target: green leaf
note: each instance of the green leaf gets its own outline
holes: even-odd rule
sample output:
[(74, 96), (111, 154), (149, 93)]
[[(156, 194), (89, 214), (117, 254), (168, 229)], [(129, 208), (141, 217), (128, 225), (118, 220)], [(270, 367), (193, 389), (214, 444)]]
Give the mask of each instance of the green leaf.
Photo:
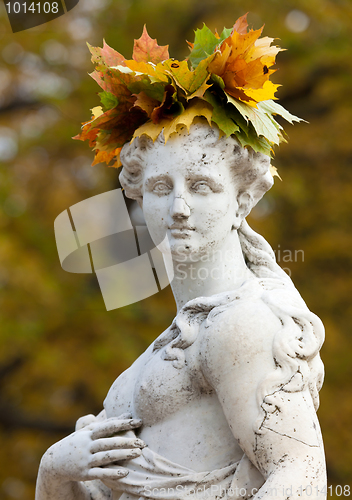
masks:
[(106, 91), (98, 93), (100, 100), (103, 107), (104, 111), (106, 111), (115, 107), (118, 106), (119, 102), (118, 98), (113, 94), (107, 91)]
[(162, 82), (152, 83), (147, 76), (139, 81), (134, 81), (127, 85), (128, 90), (134, 94), (138, 94), (143, 91), (147, 96), (160, 102), (162, 102), (164, 95), (166, 83)]
[(283, 137), (280, 131), (283, 128), (276, 122), (272, 116), (268, 114), (259, 107), (255, 108), (226, 94), (229, 103), (236, 107), (236, 108), (245, 119), (245, 120), (253, 125), (254, 129), (258, 136), (263, 136), (268, 141), (273, 144), (278, 144), (283, 141)]
[(232, 29), (228, 29), (224, 28), (219, 38), (218, 39), (204, 23), (202, 29), (197, 29), (195, 32), (195, 39), (193, 48), (189, 57), (189, 59), (193, 68), (196, 68), (201, 61), (210, 55), (214, 53), (218, 45), (220, 45), (224, 40), (230, 36)]
[(272, 115), (279, 115), (287, 121), (292, 124), (295, 122), (300, 122), (302, 121), (307, 123), (306, 121), (290, 113), (282, 106), (276, 102), (272, 100), (265, 100), (267, 101), (262, 101), (258, 103), (258, 107), (267, 114)]
[(224, 28), (220, 36), (220, 39), (218, 40), (218, 44), (220, 44), (230, 36), (232, 32), (233, 28), (229, 28), (229, 29)]
[(193, 68), (196, 68), (201, 61), (206, 58), (210, 55), (213, 54), (216, 48), (220, 41), (204, 23), (202, 29), (195, 30), (195, 39), (193, 48), (190, 54), (189, 59)]
[(272, 158), (272, 146), (266, 139), (262, 137), (258, 137), (255, 130), (253, 126), (249, 125), (247, 134), (242, 130), (235, 134), (242, 147), (251, 147), (255, 152), (259, 152), (268, 156)]
[(212, 74), (211, 77), (211, 81), (212, 81), (216, 84), (223, 90), (224, 90), (225, 86), (225, 84), (222, 78), (219, 76), (215, 74)]
[(212, 105), (213, 109), (212, 117), (212, 121), (217, 124), (220, 130), (228, 137), (241, 129), (238, 126), (234, 121), (231, 116), (231, 109), (224, 107), (223, 103), (221, 98), (215, 95), (210, 92), (206, 92), (204, 97), (207, 102)]

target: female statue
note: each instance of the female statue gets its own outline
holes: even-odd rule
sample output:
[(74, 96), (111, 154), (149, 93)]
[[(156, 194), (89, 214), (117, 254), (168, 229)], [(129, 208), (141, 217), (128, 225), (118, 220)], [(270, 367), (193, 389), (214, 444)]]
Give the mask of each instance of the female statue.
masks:
[(274, 182), (270, 158), (273, 147), (283, 139), (282, 128), (273, 117), (278, 114), (291, 123), (299, 120), (273, 101), (277, 86), (269, 80), (279, 47), (271, 46), (273, 38), (259, 38), (263, 30), (248, 30), (245, 15), (229, 30), (214, 34), (204, 25), (196, 34), (188, 60), (180, 61), (169, 58), (167, 47), (160, 47), (146, 32), (135, 42), (132, 60), (127, 60), (104, 42), (104, 48), (90, 47), (96, 68), (92, 75), (102, 88), (102, 107), (94, 107), (92, 121), (85, 123), (78, 139), (87, 140), (95, 152), (95, 162), (122, 162), (120, 181), (127, 196), (140, 203), (154, 245), (168, 240), (175, 274), (171, 284), (178, 311), (173, 322), (111, 387), (100, 415), (80, 418), (75, 432), (51, 447), (43, 456), (38, 477), (36, 500), (126, 500), (241, 499), (299, 499), (305, 495), (318, 500), (326, 497), (326, 476), (323, 445), (316, 412), (324, 371), (319, 355), (324, 335), (323, 323), (311, 313), (286, 273), (277, 265), (271, 246), (248, 226), (245, 217)]
[(290, 279), (275, 262), (274, 254), (268, 243), (248, 226), (245, 217), (273, 183), (268, 156), (241, 146), (235, 137), (219, 137), (219, 129), (200, 118), (189, 129), (181, 128), (165, 142), (162, 133), (154, 143), (145, 134), (124, 146), (121, 153), (122, 169), (120, 180), (127, 196), (137, 200), (142, 208), (149, 231), (156, 245), (167, 236), (173, 260), (174, 278), (171, 284), (177, 306), (177, 315), (169, 328), (115, 381), (108, 394), (101, 415), (80, 418), (75, 432), (50, 448), (42, 458), (37, 485), (37, 500), (140, 499), (229, 498), (298, 498), (306, 494), (314, 498), (325, 498), (326, 478), (323, 444), (316, 415), (319, 390), (322, 384), (323, 368), (319, 355), (324, 333), (320, 320), (310, 312)]

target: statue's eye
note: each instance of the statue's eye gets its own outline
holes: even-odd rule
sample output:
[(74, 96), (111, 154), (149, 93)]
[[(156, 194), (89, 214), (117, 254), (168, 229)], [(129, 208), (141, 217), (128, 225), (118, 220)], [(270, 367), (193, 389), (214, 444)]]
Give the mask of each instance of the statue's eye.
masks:
[(153, 187), (153, 193), (160, 195), (167, 194), (171, 192), (172, 188), (167, 183), (159, 181), (160, 182), (156, 182)]
[(207, 194), (213, 192), (211, 188), (207, 182), (203, 181), (200, 181), (193, 184), (191, 188), (193, 192), (200, 194)]

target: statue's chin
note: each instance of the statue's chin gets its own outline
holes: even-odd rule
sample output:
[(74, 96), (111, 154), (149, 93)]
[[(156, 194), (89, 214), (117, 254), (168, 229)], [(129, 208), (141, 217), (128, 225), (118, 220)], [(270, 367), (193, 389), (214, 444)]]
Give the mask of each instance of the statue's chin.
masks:
[(171, 246), (171, 250), (172, 258), (175, 262), (186, 263), (194, 263), (199, 261), (208, 254), (209, 250), (205, 248), (196, 247), (188, 242), (183, 243), (175, 244)]

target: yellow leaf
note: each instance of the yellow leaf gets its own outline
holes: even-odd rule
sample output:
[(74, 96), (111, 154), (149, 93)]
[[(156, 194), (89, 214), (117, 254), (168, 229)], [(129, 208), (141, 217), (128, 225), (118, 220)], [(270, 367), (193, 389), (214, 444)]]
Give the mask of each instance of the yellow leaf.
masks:
[(273, 58), (273, 65), (275, 62), (275, 58), (279, 51), (286, 50), (276, 46), (270, 46), (274, 39), (269, 37), (264, 37), (257, 40), (254, 45), (250, 48), (245, 58), (247, 62), (260, 58), (264, 56), (269, 56)]
[(210, 63), (214, 58), (216, 54), (213, 54), (200, 62), (195, 70), (190, 70), (187, 61), (181, 61), (181, 62), (171, 59), (163, 63), (163, 67), (167, 68), (167, 72), (174, 80), (177, 85), (187, 94), (186, 98), (188, 100), (194, 97), (202, 97), (207, 89), (211, 86), (206, 83), (209, 77), (209, 72), (208, 67)]
[(272, 176), (274, 177), (277, 176), (282, 182), (282, 180), (279, 174), (278, 173), (277, 168), (270, 164), (269, 170)]
[(196, 117), (202, 116), (206, 118), (211, 127), (212, 107), (211, 105), (202, 100), (198, 100), (194, 103), (191, 103), (185, 111), (175, 118), (171, 120), (164, 119), (155, 125), (152, 121), (148, 121), (136, 130), (133, 136), (132, 141), (137, 137), (139, 137), (144, 134), (150, 137), (154, 142), (162, 130), (166, 142), (173, 133), (177, 132), (177, 129), (182, 126), (186, 126), (189, 133), (190, 127)]
[(243, 101), (250, 105), (255, 106), (257, 102), (269, 100), (274, 99), (278, 99), (275, 97), (275, 93), (280, 85), (278, 84), (274, 84), (269, 80), (264, 83), (263, 88), (255, 89), (244, 89), (245, 94), (256, 102), (251, 102)]
[(157, 65), (147, 62), (139, 62), (132, 60), (126, 60), (125, 63), (128, 68), (134, 72), (147, 75), (151, 77), (151, 80), (167, 82), (169, 81), (169, 77), (166, 73), (166, 68), (163, 67), (163, 63), (158, 63)]
[(98, 118), (99, 116), (103, 114), (103, 110), (101, 106), (97, 106), (91, 109), (94, 119)]

